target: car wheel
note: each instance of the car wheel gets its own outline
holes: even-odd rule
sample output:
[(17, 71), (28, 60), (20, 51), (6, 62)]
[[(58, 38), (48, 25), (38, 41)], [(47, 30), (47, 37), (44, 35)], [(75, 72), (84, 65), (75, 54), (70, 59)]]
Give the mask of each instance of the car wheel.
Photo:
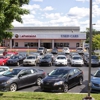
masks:
[(41, 84), (41, 82), (42, 78), (38, 78), (36, 82), (36, 83), (39, 87)]
[(68, 92), (68, 84), (64, 84), (63, 88), (63, 92)]
[(17, 62), (17, 66), (19, 66), (19, 62)]
[(17, 84), (16, 83), (12, 83), (10, 86), (9, 90), (13, 92), (15, 92), (17, 89)]
[(83, 84), (83, 80), (82, 76), (79, 80), (79, 85), (82, 85)]

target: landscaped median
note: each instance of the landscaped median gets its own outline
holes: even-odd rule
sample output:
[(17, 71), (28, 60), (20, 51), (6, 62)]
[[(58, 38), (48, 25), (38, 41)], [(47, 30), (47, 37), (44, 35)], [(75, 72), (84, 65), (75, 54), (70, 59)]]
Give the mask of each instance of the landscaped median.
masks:
[[(85, 96), (86, 98), (87, 94), (79, 93), (81, 94), (67, 93), (52, 93), (38, 92), (0, 92), (0, 100), (82, 100)], [(91, 94), (92, 97), (96, 99), (94, 100), (100, 100), (100, 94)]]

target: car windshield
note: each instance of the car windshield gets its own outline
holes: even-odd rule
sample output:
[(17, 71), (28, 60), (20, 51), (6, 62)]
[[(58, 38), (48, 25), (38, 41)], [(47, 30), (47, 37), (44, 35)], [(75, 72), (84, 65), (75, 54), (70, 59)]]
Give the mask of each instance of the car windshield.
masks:
[(27, 59), (35, 59), (35, 57), (34, 56), (31, 56), (27, 57)]
[(77, 48), (77, 50), (83, 50), (83, 48)]
[(81, 57), (73, 57), (74, 61), (75, 60), (83, 59)]
[(43, 50), (43, 48), (39, 48), (39, 50)]
[(64, 50), (68, 50), (68, 48), (63, 48)]
[(97, 58), (99, 57), (95, 56), (90, 57), (93, 59), (99, 59)]
[(0, 72), (7, 71), (3, 69), (6, 69), (4, 68), (0, 68)]
[(67, 59), (64, 57), (57, 57), (57, 59)]
[(12, 56), (11, 59), (18, 59), (20, 57), (18, 56)]
[(95, 74), (94, 73), (94, 77), (100, 77), (100, 70), (97, 70)]
[(10, 70), (4, 73), (3, 76), (5, 76), (12, 77), (17, 75), (21, 70), (22, 69), (10, 69)]
[(68, 70), (62, 69), (56, 69), (52, 71), (49, 73), (49, 76), (54, 77), (63, 77), (63, 76), (68, 74)]

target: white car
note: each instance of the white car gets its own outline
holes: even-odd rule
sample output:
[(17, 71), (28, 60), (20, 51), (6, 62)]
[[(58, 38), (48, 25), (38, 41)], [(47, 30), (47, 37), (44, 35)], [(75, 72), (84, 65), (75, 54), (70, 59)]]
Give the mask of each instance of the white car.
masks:
[(77, 47), (76, 52), (80, 54), (84, 53), (84, 51), (83, 47)]
[(37, 60), (37, 56), (33, 55), (30, 55), (26, 57), (27, 58), (23, 60), (23, 64), (24, 66), (27, 65), (35, 65), (36, 66), (38, 58)]
[(66, 60), (68, 60), (66, 56), (64, 55), (58, 55), (55, 60), (54, 64), (57, 65), (67, 65), (68, 63), (68, 61)]
[(6, 66), (0, 66), (0, 75), (1, 75), (10, 70), (10, 68)]
[(70, 54), (68, 53), (70, 53), (70, 49), (67, 47), (63, 47), (63, 48), (62, 52)]
[(78, 65), (83, 66), (84, 64), (83, 58), (79, 55), (74, 55), (76, 56), (72, 56), (70, 62), (71, 66), (73, 66)]

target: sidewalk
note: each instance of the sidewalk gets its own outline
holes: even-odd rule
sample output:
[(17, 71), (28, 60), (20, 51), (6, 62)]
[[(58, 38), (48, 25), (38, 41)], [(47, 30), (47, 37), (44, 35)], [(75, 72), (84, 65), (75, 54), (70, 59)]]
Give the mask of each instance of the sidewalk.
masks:
[[(27, 52), (27, 51), (36, 52), (38, 50), (36, 49), (32, 49), (28, 48), (30, 49), (26, 48), (20, 49), (21, 48), (17, 49), (8, 49), (10, 48), (7, 49), (6, 47), (0, 47), (0, 51), (4, 51), (5, 48), (9, 51), (16, 51)], [(71, 52), (75, 52), (77, 50), (73, 49), (70, 49)], [(59, 52), (63, 51), (61, 50), (63, 49), (58, 49)], [(47, 51), (51, 51), (51, 49), (47, 49)]]

